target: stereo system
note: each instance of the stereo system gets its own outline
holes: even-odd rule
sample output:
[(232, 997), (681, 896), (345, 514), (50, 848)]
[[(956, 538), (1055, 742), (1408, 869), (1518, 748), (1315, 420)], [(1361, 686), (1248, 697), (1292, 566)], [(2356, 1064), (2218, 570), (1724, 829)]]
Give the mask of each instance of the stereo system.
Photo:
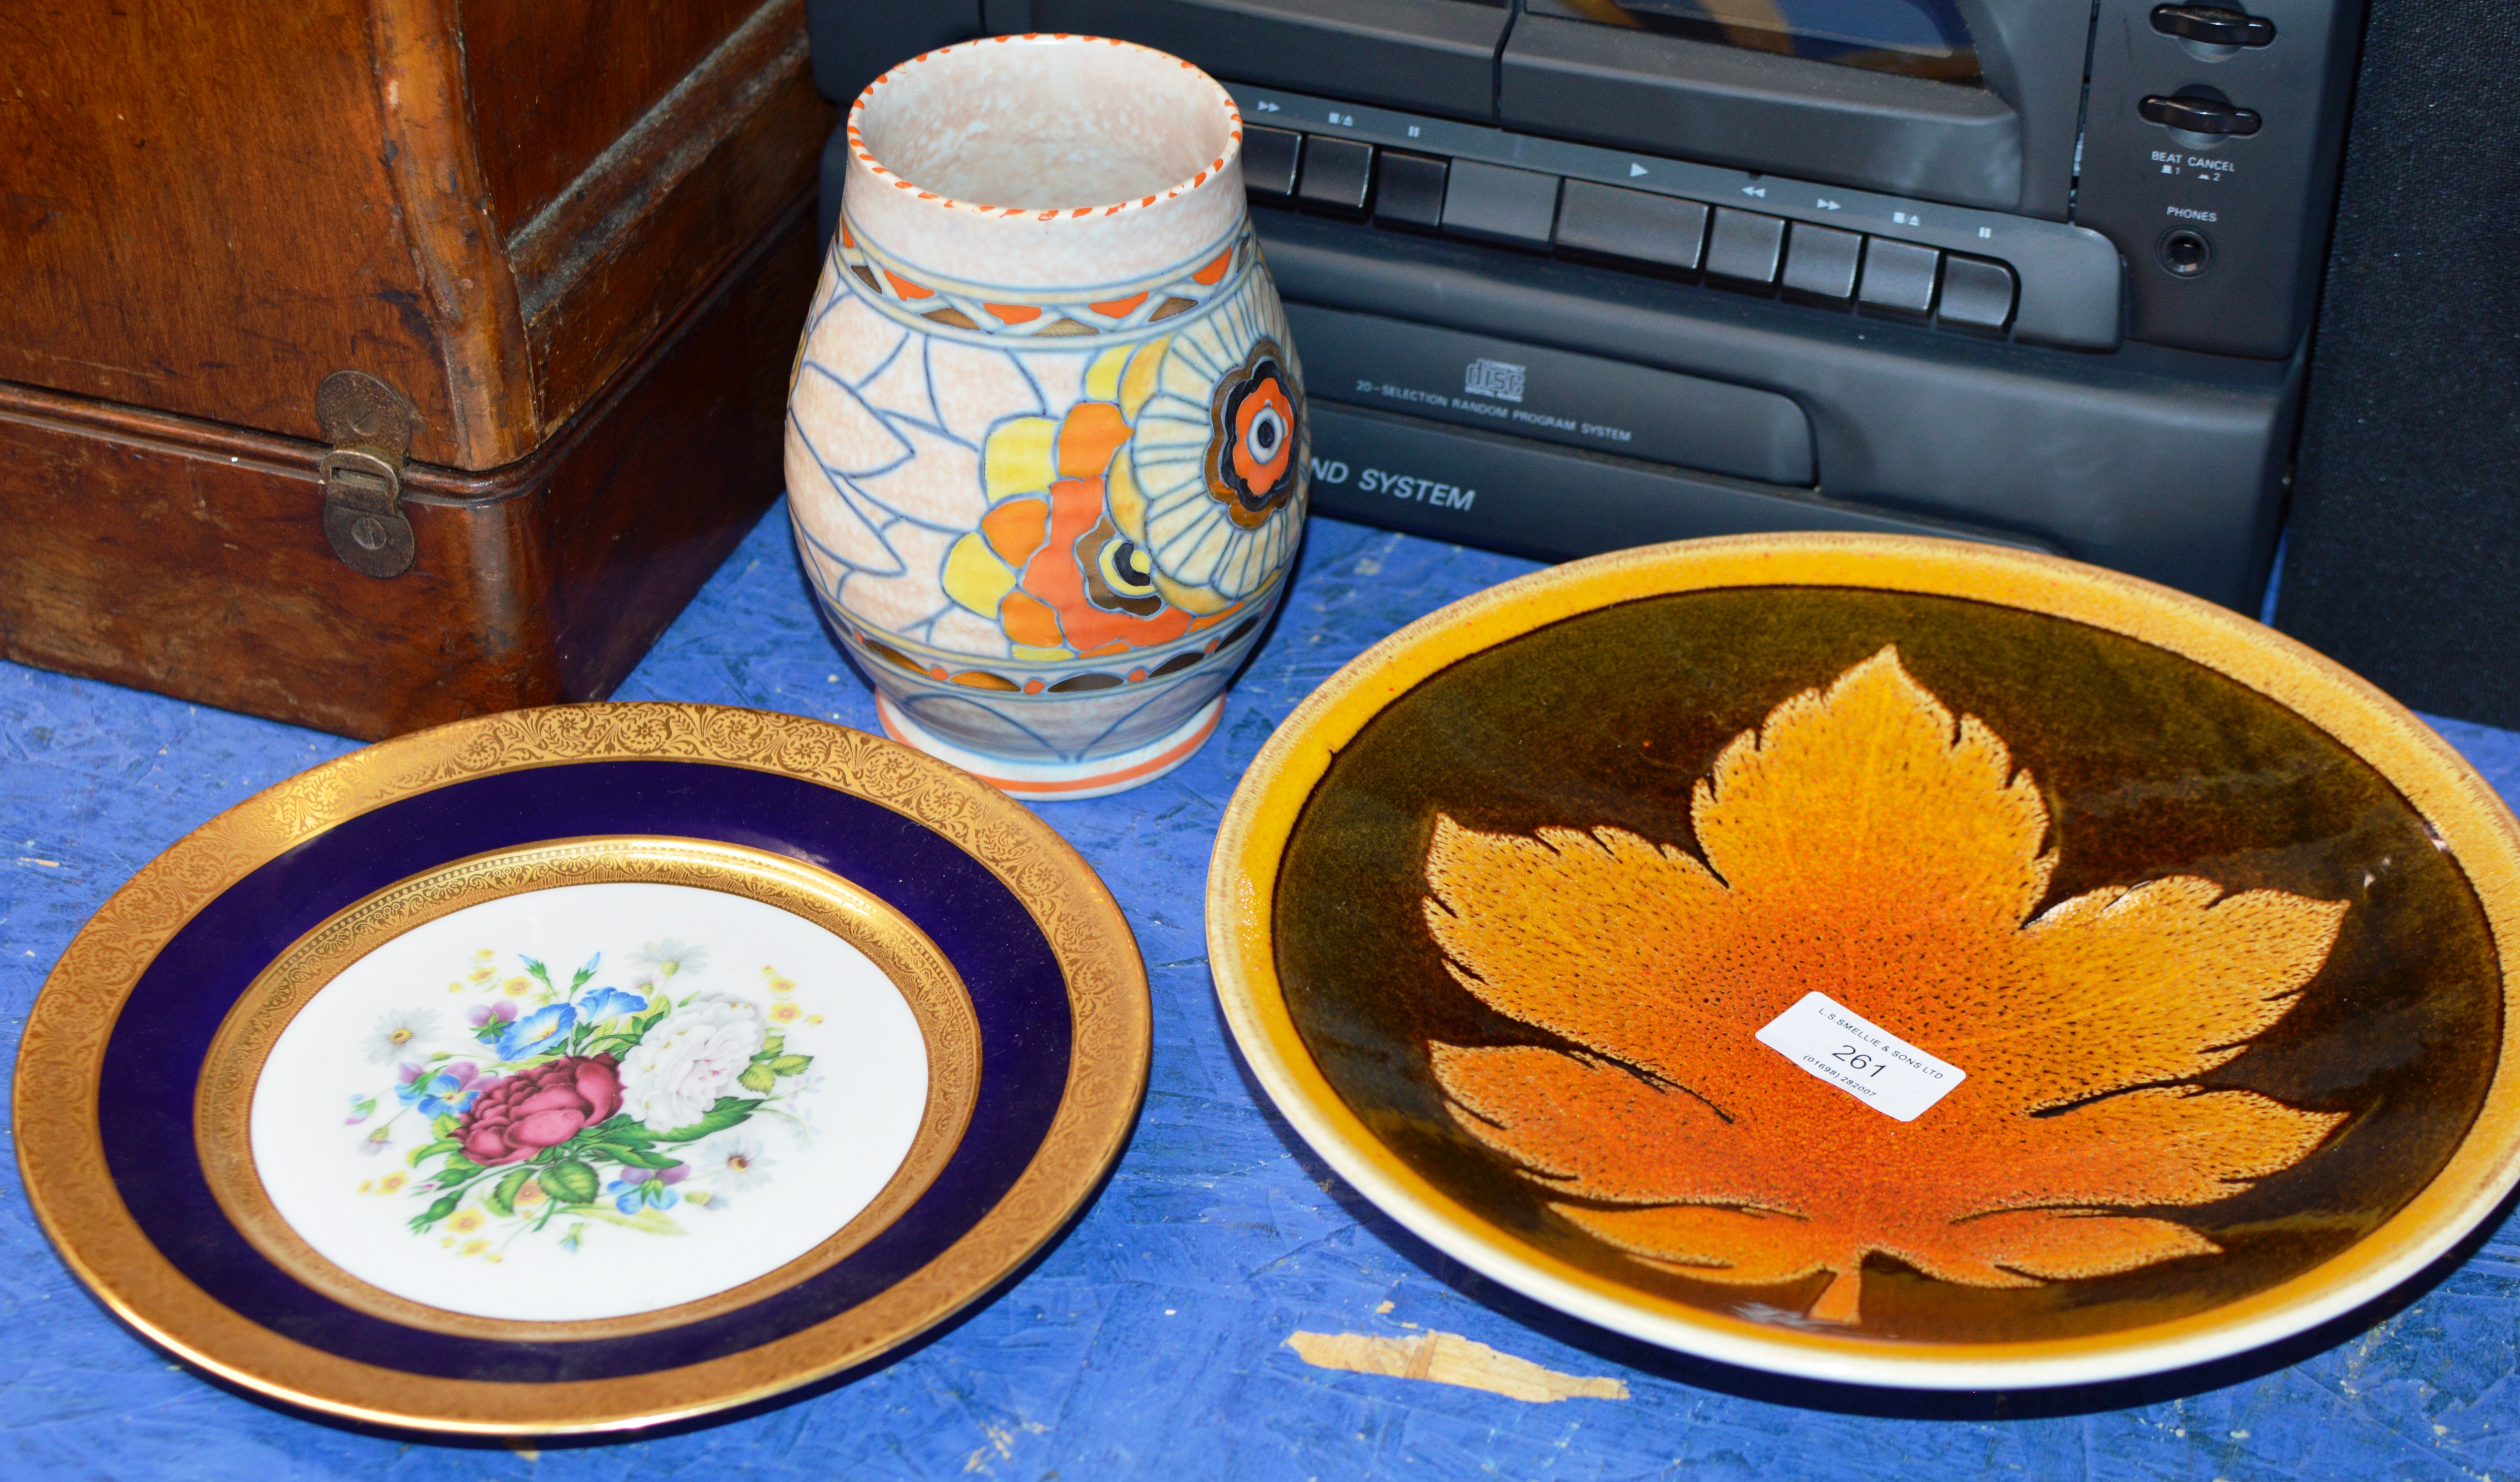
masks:
[(2354, 0), (979, 0), (913, 8), (833, 4), (814, 11), (818, 79), (842, 101), (901, 56), (976, 34), (1040, 30), (1117, 35), (1181, 55), (1224, 80), (1245, 113), (1244, 170), (1265, 250), (1289, 309), (1312, 401), (1315, 508), (1413, 532), (1552, 559), (1687, 535), (1827, 527), (1956, 534), (2066, 554), (2255, 610), (2280, 520), (2362, 14)]

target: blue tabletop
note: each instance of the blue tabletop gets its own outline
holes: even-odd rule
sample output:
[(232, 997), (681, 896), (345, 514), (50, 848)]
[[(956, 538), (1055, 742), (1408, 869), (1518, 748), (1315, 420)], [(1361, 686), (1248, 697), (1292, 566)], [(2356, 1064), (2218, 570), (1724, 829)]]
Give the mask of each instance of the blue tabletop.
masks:
[[(1345, 1187), (1270, 1107), (1230, 1045), (1206, 971), (1201, 898), (1213, 830), (1239, 774), (1280, 720), (1336, 666), (1401, 624), (1532, 563), (1317, 518), (1279, 627), (1232, 696), (1214, 740), (1173, 776), (1117, 797), (1038, 809), (1102, 874), (1135, 928), (1153, 984), (1154, 1056), (1144, 1115), (1114, 1176), (1088, 1212), (1021, 1280), (884, 1367), (737, 1417), (611, 1443), (437, 1446), (317, 1422), (225, 1390), (157, 1352), (107, 1316), (51, 1252), (21, 1194), (14, 1156), (0, 1166), (0, 1477), (236, 1478), (1821, 1478), (2470, 1479), (2520, 1475), (2520, 1231), (2491, 1230), (2386, 1302), (2271, 1352), (2140, 1383), (2051, 1393), (1915, 1396), (1793, 1382), (1665, 1353), (1560, 1317), (1474, 1275), (1400, 1229)], [(352, 744), (337, 738), (0, 663), (0, 1064), (14, 1063), (17, 1037), (46, 973), (85, 919), (143, 863), (223, 808)], [(873, 698), (824, 635), (788, 549), (784, 508), (772, 512), (620, 690), (618, 697), (698, 700), (788, 711), (874, 729)], [(1287, 1343), (1296, 1332), (1408, 1340), (1442, 1332), (1587, 1383), (1578, 1397), (1542, 1403), (1436, 1381), (1315, 1367)], [(2520, 734), (2434, 722), (2508, 798), (2520, 799)]]

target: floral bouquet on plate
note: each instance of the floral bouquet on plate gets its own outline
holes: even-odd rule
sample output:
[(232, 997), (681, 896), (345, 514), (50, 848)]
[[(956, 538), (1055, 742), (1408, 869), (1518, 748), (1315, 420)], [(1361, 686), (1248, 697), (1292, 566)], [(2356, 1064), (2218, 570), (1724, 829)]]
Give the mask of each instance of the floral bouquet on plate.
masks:
[(362, 1191), (428, 1198), (408, 1223), (414, 1233), (439, 1232), (450, 1249), (495, 1261), (506, 1244), (563, 1221), (561, 1248), (574, 1252), (591, 1224), (601, 1223), (654, 1234), (682, 1233), (670, 1212), (679, 1204), (723, 1210), (730, 1194), (767, 1176), (760, 1143), (738, 1130), (757, 1115), (780, 1116), (803, 1128), (791, 1103), (814, 1058), (788, 1050), (788, 1032), (805, 1016), (789, 997), (795, 985), (765, 966), (770, 1006), (716, 990), (671, 995), (670, 979), (703, 965), (702, 952), (667, 941), (633, 955), (630, 987), (591, 986), (603, 963), (599, 951), (561, 987), (541, 961), (519, 956), (524, 971), (500, 985), (487, 949), (451, 992), (472, 987), (490, 996), (467, 1013), (473, 1050), (429, 1049), (439, 1016), (423, 1009), (387, 1015), (370, 1045), (372, 1059), (397, 1062), (397, 1082), (390, 1093), (353, 1098), (351, 1125), (366, 1123), (386, 1103), (398, 1108), (364, 1137), (369, 1151), (385, 1151), (405, 1115), (423, 1117), (430, 1139), (404, 1155), (406, 1167), (362, 1185)]

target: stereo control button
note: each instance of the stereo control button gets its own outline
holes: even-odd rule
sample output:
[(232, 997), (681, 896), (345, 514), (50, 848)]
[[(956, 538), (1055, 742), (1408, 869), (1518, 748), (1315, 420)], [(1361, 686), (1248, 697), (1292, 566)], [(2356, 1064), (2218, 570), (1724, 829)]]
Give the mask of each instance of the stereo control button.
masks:
[(2261, 47), (2271, 43), (2276, 33), (2271, 21), (2219, 6), (2184, 4), (2157, 5), (2150, 17), (2152, 28), (2160, 33), (2211, 46)]
[(2257, 134), (2263, 121), (2259, 112), (2225, 102), (2209, 98), (2150, 96), (2142, 99), (2138, 107), (2140, 116), (2152, 123), (2196, 134), (2233, 136)]
[(1781, 255), (1785, 222), (1779, 218), (1724, 207), (1715, 208), (1706, 260), (1706, 271), (1711, 275), (1768, 285), (1776, 280)]
[(1293, 195), (1303, 135), (1293, 131), (1246, 125), (1242, 147), (1242, 164), (1246, 193), (1267, 200), (1282, 201)]
[(1853, 296), (1863, 246), (1861, 234), (1796, 222), (1791, 229), (1782, 283), (1787, 291), (1842, 301)]
[(1875, 238), (1868, 240), (1858, 295), (1865, 305), (1923, 315), (1932, 304), (1940, 253), (1932, 248)]
[(1442, 158), (1384, 150), (1379, 159), (1379, 178), (1373, 202), (1376, 222), (1434, 229), (1441, 224), (1447, 180), (1447, 161)]
[(2002, 262), (1954, 254), (1946, 259), (1938, 314), (1944, 322), (1988, 329), (2002, 329), (2011, 316), (2017, 284), (2012, 270)]
[(1554, 242), (1562, 248), (1613, 256), (1691, 272), (1699, 265), (1709, 209), (1699, 202), (1570, 179), (1564, 185)]
[(1348, 139), (1312, 135), (1306, 138), (1297, 198), (1306, 203), (1328, 207), (1345, 214), (1362, 214), (1370, 195), (1374, 152), (1371, 145)]
[(1546, 250), (1551, 243), (1560, 182), (1557, 176), (1457, 159), (1450, 165), (1441, 225), (1448, 233)]

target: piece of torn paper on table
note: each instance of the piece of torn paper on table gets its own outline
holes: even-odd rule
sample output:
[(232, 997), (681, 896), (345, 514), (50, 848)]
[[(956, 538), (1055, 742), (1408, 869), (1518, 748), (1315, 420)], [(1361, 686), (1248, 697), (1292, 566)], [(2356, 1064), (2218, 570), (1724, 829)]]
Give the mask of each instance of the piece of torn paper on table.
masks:
[(1616, 1377), (1576, 1375), (1560, 1372), (1451, 1332), (1429, 1331), (1404, 1337), (1296, 1331), (1285, 1342), (1304, 1362), (1317, 1368), (1421, 1380), (1481, 1390), (1531, 1403), (1552, 1403), (1572, 1398), (1626, 1400), (1630, 1394), (1624, 1382)]

